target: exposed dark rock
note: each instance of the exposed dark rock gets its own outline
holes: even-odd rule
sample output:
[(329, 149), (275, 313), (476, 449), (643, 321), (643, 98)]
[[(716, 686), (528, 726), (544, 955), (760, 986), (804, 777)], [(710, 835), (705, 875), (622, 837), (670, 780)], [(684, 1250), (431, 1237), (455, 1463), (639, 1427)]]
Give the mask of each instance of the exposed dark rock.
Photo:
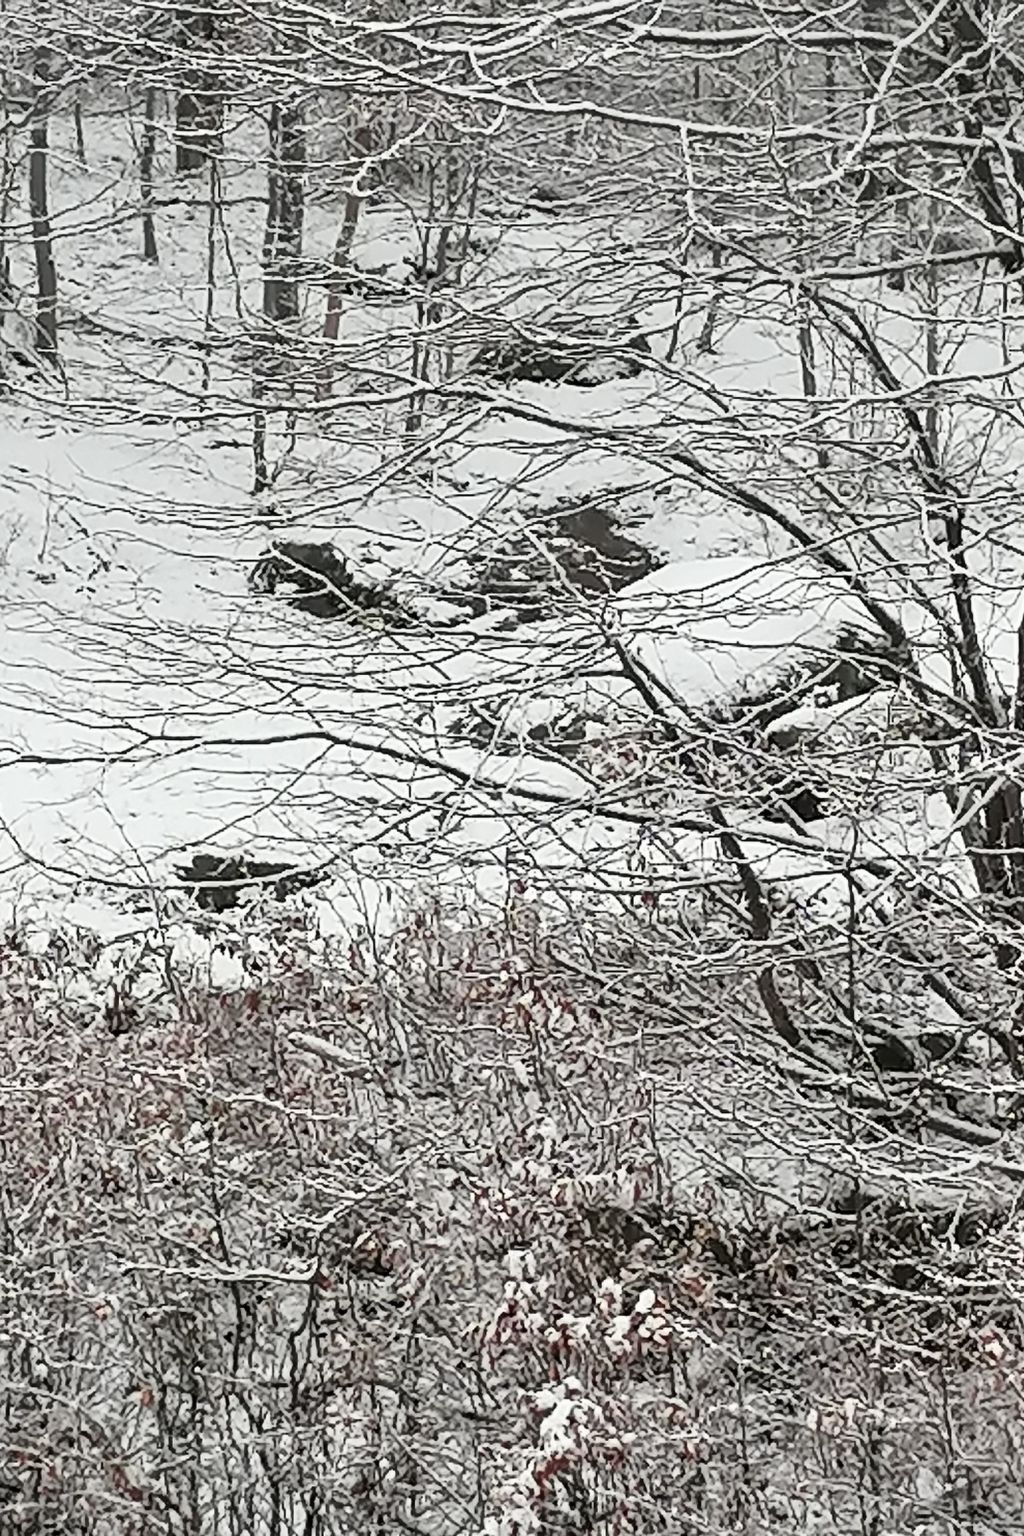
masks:
[(852, 191), (855, 203), (862, 206), (875, 205), (905, 195), (906, 185), (890, 168), (882, 166), (868, 166), (849, 170), (843, 178), (845, 185)]
[(363, 268), (354, 262), (341, 274), (332, 275), (330, 281), (344, 293), (371, 302), (395, 302), (403, 296), (401, 283), (388, 275), (388, 264)]
[[(532, 538), (522, 534), (469, 561), (472, 572), (472, 600), (486, 611), (509, 609), (521, 623), (534, 622), (561, 611), (572, 594), (603, 598), (615, 593), (659, 568), (664, 562), (645, 546), (635, 541), (616, 524), (605, 495), (598, 495), (535, 515)], [(465, 601), (465, 595), (451, 594), (452, 601)]]
[(243, 857), (203, 853), (195, 855), (190, 865), (175, 868), (176, 876), (192, 890), (198, 904), (208, 910), (219, 912), (235, 907), (243, 891), (259, 888), (269, 890), (276, 900), (281, 900), (298, 891), (313, 886), (325, 877), (322, 872), (312, 872), (290, 864), (247, 859)]
[(772, 1317), (772, 1301), (784, 1296), (787, 1320), (800, 1295), (813, 1296), (816, 1307), (829, 1293), (853, 1306), (871, 1326), (884, 1317), (886, 1326), (912, 1338), (916, 1347), (941, 1355), (962, 1348), (963, 1330), (994, 1323), (1016, 1343), (1022, 1334), (1015, 1307), (977, 1279), (986, 1241), (1006, 1223), (1013, 1211), (1006, 1206), (959, 1203), (918, 1210), (899, 1200), (849, 1189), (826, 1211), (771, 1221), (750, 1219), (727, 1223), (708, 1214), (648, 1205), (631, 1211), (609, 1206), (585, 1209), (570, 1236), (577, 1253), (571, 1280), (583, 1290), (612, 1274), (629, 1281), (631, 1292), (646, 1284), (667, 1295), (687, 1276), (677, 1298), (682, 1306), (693, 1293), (687, 1285), (697, 1279), (699, 1303), (706, 1311), (721, 1305), (731, 1319), (738, 1298), (748, 1307), (756, 1297), (764, 1309), (762, 1322)]
[(760, 692), (741, 695), (723, 702), (714, 712), (715, 719), (752, 728), (763, 732), (812, 696), (830, 703), (845, 702), (866, 695), (883, 683), (896, 683), (905, 675), (906, 657), (883, 636), (872, 632), (844, 627), (837, 634), (831, 651), (822, 650), (809, 658), (804, 666), (796, 668)]
[(918, 1037), (919, 1045), (931, 1063), (955, 1058), (960, 1051), (960, 1039), (951, 1031), (931, 1030), (921, 1032)]
[(602, 323), (586, 316), (536, 326), (536, 334), (521, 332), (482, 347), (470, 362), (471, 371), (485, 374), (501, 382), (570, 383), (580, 387), (593, 387), (607, 380), (636, 377), (646, 369), (653, 350), (635, 317), (629, 316), (619, 333), (603, 338), (593, 336), (594, 328)]
[(812, 747), (819, 727), (798, 722), (790, 725), (785, 718), (811, 699), (823, 708), (863, 697), (882, 684), (894, 684), (904, 675), (905, 659), (883, 636), (846, 627), (838, 632), (830, 649), (823, 648), (761, 690), (723, 699), (708, 710), (707, 726), (714, 756), (728, 766), (725, 784), (753, 798), (761, 814), (770, 821), (813, 823), (833, 813), (827, 780), (816, 767)]
[(960, 1248), (973, 1246), (1002, 1225), (1009, 1213), (997, 1205), (969, 1205), (913, 1207), (901, 1200), (887, 1197), (852, 1185), (841, 1191), (833, 1200), (830, 1208), (837, 1216), (858, 1217), (861, 1238), (900, 1247), (904, 1254), (919, 1255), (941, 1243)]
[(906, 1039), (891, 1037), (874, 1045), (870, 1053), (875, 1065), (881, 1072), (903, 1074), (925, 1072), (936, 1063), (968, 1060), (961, 1040), (951, 1031), (930, 1030), (918, 1032)]
[(572, 759), (585, 748), (588, 738), (588, 724), (598, 723), (595, 717), (584, 714), (567, 705), (561, 715), (548, 722), (543, 722), (520, 731), (506, 727), (503, 722), (501, 708), (473, 705), (455, 727), (460, 738), (482, 750), (519, 754), (526, 746), (533, 746), (541, 755)]
[(331, 618), (353, 614), (358, 611), (383, 610), (391, 621), (400, 622), (404, 616), (400, 607), (383, 589), (362, 582), (352, 575), (344, 558), (329, 544), (284, 541), (276, 542), (262, 555), (250, 574), (249, 585), (252, 592), (274, 596), (282, 586), (289, 589), (285, 595), (291, 606), (316, 617)]
[(816, 788), (792, 772), (782, 763), (776, 772), (775, 765), (758, 765), (768, 770), (762, 774), (762, 792), (764, 796), (764, 816), (771, 821), (786, 821), (793, 815), (806, 825), (822, 819), (829, 814), (825, 802)]
[(894, 1037), (874, 1044), (869, 1053), (876, 1069), (883, 1074), (908, 1074), (920, 1071), (922, 1063), (909, 1043)]

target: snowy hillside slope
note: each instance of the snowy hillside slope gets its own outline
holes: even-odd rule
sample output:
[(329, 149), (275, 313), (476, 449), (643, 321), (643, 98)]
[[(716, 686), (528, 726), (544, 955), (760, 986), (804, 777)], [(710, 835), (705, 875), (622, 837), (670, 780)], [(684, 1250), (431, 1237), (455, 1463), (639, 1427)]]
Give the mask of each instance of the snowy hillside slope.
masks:
[[(803, 468), (784, 440), (800, 389), (798, 343), (784, 291), (765, 289), (756, 304), (722, 301), (714, 352), (696, 350), (707, 295), (685, 308), (676, 360), (662, 363), (675, 312), (670, 295), (635, 307), (654, 353), (642, 375), (592, 388), (527, 384), (470, 391), (454, 376), (455, 424), (418, 463), (387, 400), (304, 421), (293, 443), (271, 424), (278, 473), (269, 492), (252, 496), (247, 381), (233, 344), (256, 320), (260, 289), (260, 174), (240, 157), (225, 176), (225, 230), (211, 320), (206, 320), (207, 229), (201, 185), (166, 181), (158, 268), (139, 259), (130, 153), (107, 142), (87, 170), (65, 160), (55, 173), (56, 232), (80, 231), (74, 262), (65, 263), (67, 392), (31, 379), (3, 403), (2, 690), (4, 885), (8, 910), (54, 892), (166, 889), (187, 851), (213, 847), (329, 868), (339, 887), (399, 818), (406, 836), (428, 837), (427, 868), (448, 868), (454, 848), (486, 868), (507, 840), (548, 841), (528, 822), (545, 795), (570, 827), (613, 805), (570, 762), (533, 751), (529, 733), (568, 710), (613, 736), (636, 705), (608, 650), (609, 623), (691, 708), (721, 701), (818, 659), (842, 626), (872, 625), (855, 597), (806, 555), (793, 566), (773, 563), (795, 551), (787, 535), (740, 504), (728, 487), (755, 484), (784, 505)], [(536, 519), (596, 494), (657, 566), (603, 611), (556, 573), (548, 599), (554, 611), (507, 630), (450, 603), (478, 577), (480, 555), (517, 539), (545, 557)], [(528, 213), (504, 231), (470, 276), (459, 306), (490, 305), (513, 320), (556, 300), (560, 272), (593, 322), (615, 300), (613, 252), (629, 234)], [(366, 578), (385, 585), (416, 617), (408, 633), (317, 622), (246, 590), (247, 573), (271, 539), (330, 541)], [(887, 597), (892, 574), (870, 536), (912, 569), (925, 528), (912, 496), (903, 507), (865, 503), (862, 540), (844, 530), (835, 547)], [(341, 347), (349, 371), (384, 350), (397, 367), (413, 305), (347, 304)], [(365, 211), (353, 257), (366, 271), (384, 265), (399, 282), (417, 236), (406, 212), (387, 207)], [(980, 602), (983, 630), (1013, 663), (1018, 556), (991, 545), (991, 619)], [(951, 341), (947, 371), (1000, 388), (997, 361), (966, 317)], [(933, 686), (944, 687), (942, 634), (897, 584), (904, 624), (918, 638)], [(915, 383), (913, 326), (892, 299), (876, 311), (880, 335)], [(520, 735), (518, 756), (468, 743), (459, 732), (469, 706)], [(673, 455), (694, 440), (722, 489), (696, 484)], [(307, 248), (328, 255), (334, 212), (312, 206)], [(415, 891), (424, 863), (395, 847), (391, 879)], [(602, 823), (610, 847), (628, 847), (636, 832), (613, 816)], [(974, 406), (965, 388), (964, 408), (950, 412), (949, 434), (970, 433)], [(302, 331), (316, 334), (321, 296), (308, 288)], [(1006, 496), (1020, 470), (1004, 457), (993, 493)], [(835, 355), (833, 380), (855, 384), (856, 364)], [(870, 438), (875, 407), (868, 396), (852, 417)], [(719, 590), (721, 619), (706, 616)], [(925, 844), (932, 814), (921, 804)]]

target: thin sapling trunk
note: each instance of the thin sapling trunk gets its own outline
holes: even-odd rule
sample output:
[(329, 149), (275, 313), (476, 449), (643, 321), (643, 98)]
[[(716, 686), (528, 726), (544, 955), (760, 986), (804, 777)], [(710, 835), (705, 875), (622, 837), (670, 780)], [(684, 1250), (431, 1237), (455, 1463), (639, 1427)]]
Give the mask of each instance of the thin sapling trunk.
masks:
[(87, 164), (87, 158), (84, 131), (83, 111), (80, 96), (76, 95), (73, 108), (76, 149), (76, 153), (80, 164), (84, 166)]
[(220, 181), (218, 161), (214, 156), (209, 159), (208, 210), (206, 253), (204, 328), (204, 340), (202, 352), (202, 397), (201, 408), (205, 409), (208, 402), (211, 383), (211, 363), (213, 322), (215, 313), (217, 272), (216, 249), (216, 238), (220, 213)]
[(155, 86), (150, 86), (146, 89), (143, 128), (140, 150), (140, 196), (142, 211), (143, 251), (144, 259), (155, 264), (158, 260), (158, 255), (153, 208), (156, 131), (157, 92)]
[[(715, 335), (721, 301), (721, 286), (716, 276), (712, 275), (710, 282), (710, 294), (707, 309), (697, 345), (697, 354), (713, 354)], [(711, 263), (714, 274), (722, 267), (722, 253), (720, 245), (714, 243), (711, 249)]]

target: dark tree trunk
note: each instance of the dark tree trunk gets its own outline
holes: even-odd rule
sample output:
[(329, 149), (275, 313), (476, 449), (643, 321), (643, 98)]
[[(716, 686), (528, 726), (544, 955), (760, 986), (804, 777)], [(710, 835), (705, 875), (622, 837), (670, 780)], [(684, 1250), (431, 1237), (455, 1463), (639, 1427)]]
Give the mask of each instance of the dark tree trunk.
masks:
[(206, 297), (204, 319), (202, 357), (202, 412), (206, 409), (210, 393), (211, 376), (212, 335), (216, 303), (217, 281), (217, 231), (223, 216), (221, 205), (221, 186), (218, 159), (212, 156), (208, 163), (208, 209), (206, 255)]
[[(713, 275), (710, 280), (710, 294), (708, 304), (697, 345), (698, 354), (713, 355), (715, 348), (715, 338), (722, 295), (722, 287)], [(716, 243), (711, 246), (711, 265), (714, 272), (722, 267), (722, 247)]]
[(306, 140), (304, 112), (300, 104), (273, 105), (270, 120), (270, 159), (268, 175), (268, 212), (263, 254), (265, 273), (263, 312), (272, 325), (296, 319), (299, 313), (298, 266), (302, 256), (304, 217), (304, 182), (306, 166)]
[(48, 136), (50, 97), (50, 62), (48, 50), (41, 47), (36, 52), (34, 63), (34, 90), (30, 134), (29, 179), (29, 200), (32, 234), (37, 276), (37, 347), (41, 354), (55, 357), (58, 351), (57, 284), (48, 201)]
[[(862, 20), (865, 30), (871, 32), (884, 32), (887, 20), (887, 0), (863, 0)], [(876, 47), (870, 46), (865, 49), (863, 59), (864, 69), (873, 92), (878, 92), (883, 82), (886, 58)]]
[(157, 91), (155, 86), (149, 86), (146, 91), (143, 128), (140, 151), (140, 191), (142, 210), (143, 242), (143, 253), (146, 260), (154, 263), (158, 261), (158, 256), (153, 209), (153, 185), (156, 132)]
[[(262, 262), (265, 274), (274, 260), (280, 214), (280, 162), (279, 155), (280, 133), (280, 107), (276, 102), (271, 108), (268, 127), (269, 131), (267, 214), (262, 251)], [(266, 290), (264, 296), (264, 308), (266, 308)]]
[(299, 318), (298, 274), (303, 245), (306, 140), (304, 111), (300, 103), (274, 103), (269, 119), (268, 206), (262, 253), (264, 270), (263, 310), (268, 325), (255, 344), (253, 363), (253, 490), (258, 494), (271, 484), (267, 457), (268, 397), (275, 383), (288, 383), (287, 339), (280, 328)]
[(10, 301), (9, 281), (10, 277), (8, 247), (8, 242), (12, 229), (10, 210), (12, 200), (15, 195), (19, 169), (14, 151), (13, 127), (8, 115), (0, 126), (0, 282), (3, 286), (0, 298), (5, 303)]
[(177, 97), (175, 116), (175, 168), (180, 174), (202, 169), (209, 152), (207, 115), (199, 95), (193, 91), (180, 90)]
[[(281, 202), (280, 131), (281, 107), (275, 102), (271, 107), (269, 124), (267, 212), (262, 251), (264, 275), (263, 309), (272, 326), (276, 318), (277, 300), (275, 283), (271, 275), (275, 269)], [(261, 335), (256, 338), (253, 351), (252, 372), (253, 428), (252, 434), (253, 494), (260, 494), (268, 488), (269, 478), (267, 451), (268, 418), (266, 403), (271, 366), (269, 338)]]
[[(175, 111), (175, 169), (180, 173), (201, 169), (209, 157), (217, 153), (222, 145), (223, 105), (209, 63), (187, 66), (181, 69)], [(209, 8), (180, 8), (176, 14), (176, 42), (184, 56), (208, 51), (217, 38), (215, 19)]]
[[(963, 151), (966, 177), (997, 249), (1000, 264), (1006, 276), (1024, 271), (1024, 230), (1021, 226), (1017, 195), (1024, 170), (1024, 157), (1008, 131), (1012, 99), (1005, 85), (1004, 73), (983, 19), (969, 4), (960, 4), (952, 12), (952, 57), (943, 62), (944, 77), (947, 71), (962, 107), (962, 133), (975, 144)], [(996, 154), (992, 130), (1008, 143)], [(1019, 84), (1014, 69), (1008, 73), (1011, 91)], [(1012, 196), (1013, 211), (1006, 204)]]

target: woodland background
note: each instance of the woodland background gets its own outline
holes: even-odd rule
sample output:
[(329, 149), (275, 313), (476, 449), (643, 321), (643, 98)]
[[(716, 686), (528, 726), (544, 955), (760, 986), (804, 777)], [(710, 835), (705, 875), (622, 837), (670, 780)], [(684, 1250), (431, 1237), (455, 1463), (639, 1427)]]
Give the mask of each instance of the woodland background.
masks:
[(1024, 453), (1024, 49), (1019, 12), (1001, 0), (656, 4), (649, 0), (423, 5), (254, 0), (190, 5), (2, 0), (0, 44), (0, 1523), (1, 1536), (470, 1536), (810, 1532), (999, 1536), (1024, 1528), (1022, 1256), (1024, 927)]

